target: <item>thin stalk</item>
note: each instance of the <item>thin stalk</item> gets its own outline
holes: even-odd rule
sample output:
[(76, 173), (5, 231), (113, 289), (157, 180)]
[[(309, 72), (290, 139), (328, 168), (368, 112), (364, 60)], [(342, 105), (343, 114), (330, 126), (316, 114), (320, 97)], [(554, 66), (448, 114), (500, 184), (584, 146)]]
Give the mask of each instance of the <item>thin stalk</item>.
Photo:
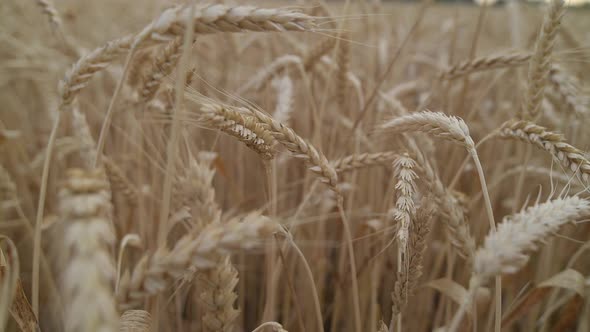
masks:
[[(490, 228), (491, 232), (496, 232), (496, 228), (494, 218), (491, 202), (488, 191), (482, 167), (478, 157), (477, 152), (474, 147), (469, 151), (472, 156), (478, 172), (484, 198), (487, 213), (490, 224)], [(495, 279), (495, 331), (498, 332), (501, 327), (501, 322), (502, 308), (501, 304), (502, 299), (501, 286), (502, 282), (501, 280), (501, 276), (496, 276)]]
[(362, 331), (361, 326), (360, 301), (357, 274), (352, 237), (352, 233), (343, 207), (343, 196), (339, 193), (336, 194), (338, 195), (337, 202), (338, 208), (343, 225), (343, 229), (349, 257), (349, 262), (351, 271), (352, 291), (353, 302), (355, 323), (355, 331)]
[[(172, 117), (172, 124), (169, 141), (167, 147), (167, 158), (163, 190), (163, 196), (159, 227), (162, 227), (158, 233), (158, 246), (165, 246), (166, 232), (170, 207), (170, 201), (172, 182), (172, 172), (176, 156), (180, 130), (180, 111), (184, 94), (184, 84), (186, 80), (186, 75), (190, 52), (190, 46), (193, 39), (194, 29), (190, 28), (185, 31), (183, 46), (183, 51), (180, 59), (178, 76), (175, 83), (175, 105)], [(192, 28), (195, 9), (195, 5), (192, 5), (190, 15), (187, 17), (186, 26)]]
[(49, 168), (57, 134), (63, 110), (58, 110), (52, 130), (49, 137), (42, 173), (40, 191), (36, 217), (34, 236), (32, 268), (32, 290), (31, 294), (32, 298), (32, 307), (36, 317), (39, 317), (39, 278), (40, 262), (42, 233), (42, 223), (44, 212), (48, 182)]

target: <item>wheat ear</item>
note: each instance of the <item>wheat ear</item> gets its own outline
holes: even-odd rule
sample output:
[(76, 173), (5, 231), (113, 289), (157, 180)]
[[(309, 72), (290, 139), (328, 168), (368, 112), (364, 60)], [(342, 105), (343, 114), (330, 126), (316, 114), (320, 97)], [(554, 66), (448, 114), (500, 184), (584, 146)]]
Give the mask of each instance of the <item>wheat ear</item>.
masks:
[(524, 105), (525, 119), (535, 119), (539, 114), (551, 65), (551, 57), (553, 50), (557, 33), (565, 7), (565, 1), (561, 0), (552, 0), (547, 11), (540, 34), (535, 45), (535, 49), (529, 65), (528, 78), (528, 86), (525, 94)]
[(160, 293), (169, 286), (178, 278), (182, 277), (190, 268), (194, 268), (198, 271), (205, 271), (215, 268), (220, 258), (232, 252), (254, 248), (262, 241), (273, 233), (278, 230), (278, 224), (256, 212), (243, 217), (235, 218), (225, 223), (218, 223), (207, 225), (197, 234), (191, 233), (178, 240), (172, 249), (160, 248), (154, 253), (146, 255), (137, 263), (131, 274), (127, 273), (123, 275), (117, 296), (119, 307), (123, 309), (131, 309), (140, 306), (142, 302), (150, 296)]
[(312, 145), (296, 134), (294, 130), (289, 127), (282, 124), (259, 110), (252, 108), (243, 109), (244, 112), (249, 112), (263, 124), (269, 127), (268, 129), (277, 141), (291, 152), (297, 158), (302, 159), (311, 165), (309, 168), (312, 172), (319, 176), (320, 181), (325, 183), (338, 192), (337, 186), (338, 182), (337, 174), (334, 168), (329, 163), (326, 157), (321, 153)]
[(177, 63), (182, 53), (182, 47), (183, 41), (182, 37), (177, 37), (170, 42), (156, 55), (150, 69), (147, 71), (147, 75), (143, 78), (140, 90), (140, 102), (145, 104), (154, 98), (163, 81), (166, 76), (170, 75)]
[(152, 322), (150, 313), (146, 311), (142, 310), (128, 310), (123, 313), (121, 317), (120, 322), (119, 332), (151, 332), (151, 328)]
[(385, 152), (369, 153), (355, 154), (351, 155), (338, 159), (330, 161), (330, 163), (335, 169), (337, 173), (349, 172), (354, 170), (376, 166), (380, 166), (389, 165), (399, 156), (399, 153), (394, 151), (387, 151)]
[(467, 60), (446, 68), (439, 73), (439, 79), (444, 80), (451, 80), (474, 72), (519, 66), (525, 64), (531, 59), (532, 55), (531, 53), (516, 52), (502, 52), (502, 53), (490, 55), (482, 57)]
[(466, 124), (461, 118), (450, 116), (440, 112), (422, 111), (423, 112), (414, 113), (394, 118), (382, 124), (380, 128), (386, 130), (390, 130), (399, 133), (412, 131), (425, 132), (437, 137), (445, 138), (465, 146), (468, 149), (473, 149), (474, 143), (469, 134), (469, 130)]
[(111, 255), (115, 239), (111, 223), (112, 208), (108, 183), (102, 170), (98, 169), (90, 171), (79, 169), (68, 170), (68, 176), (59, 194), (60, 200), (60, 216), (66, 224), (63, 246), (63, 256), (67, 265), (63, 273), (63, 286), (66, 305), (66, 331), (116, 331), (118, 320), (113, 293), (113, 286), (115, 270), (114, 261)]
[(47, 17), (53, 28), (59, 31), (62, 31), (62, 26), (63, 24), (61, 18), (59, 17), (59, 13), (53, 3), (49, 0), (35, 0), (38, 6)]
[(120, 192), (125, 198), (128, 204), (132, 206), (136, 205), (139, 197), (139, 193), (136, 187), (129, 180), (126, 175), (124, 171), (114, 162), (108, 157), (104, 157), (103, 160), (104, 166), (112, 188), (116, 192)]
[(589, 113), (588, 106), (588, 102), (578, 95), (578, 91), (579, 82), (574, 76), (570, 75), (563, 69), (561, 67), (554, 64), (551, 68), (548, 80), (553, 89), (558, 95), (561, 102), (565, 105), (569, 112), (571, 112), (579, 116), (584, 116)]
[(320, 59), (334, 48), (336, 44), (337, 38), (329, 38), (320, 42), (314, 46), (311, 50), (307, 52), (303, 59), (303, 64), (304, 70), (308, 72), (318, 63)]
[(74, 134), (74, 136), (78, 139), (82, 146), (82, 149), (79, 151), (80, 157), (84, 165), (84, 168), (88, 169), (92, 168), (94, 161), (96, 158), (96, 143), (93, 137), (88, 123), (84, 114), (80, 111), (78, 107), (74, 107), (72, 111), (72, 127)]
[(527, 263), (529, 257), (528, 253), (537, 250), (537, 245), (559, 230), (560, 227), (590, 213), (590, 202), (585, 199), (573, 196), (553, 200), (530, 207), (514, 215), (507, 216), (499, 226), (497, 232), (490, 234), (485, 238), (484, 243), (475, 253), (473, 272), (480, 278), (482, 282), (493, 276), (515, 273)]
[(457, 200), (450, 190), (444, 186), (437, 173), (429, 161), (419, 149), (413, 144), (409, 144), (413, 152), (413, 156), (423, 172), (426, 181), (433, 192), (434, 199), (441, 210), (442, 220), (446, 226), (445, 229), (450, 242), (467, 261), (471, 262), (476, 248), (475, 241), (471, 232), (465, 215)]
[[(240, 6), (230, 7), (219, 4), (196, 7), (192, 18), (194, 33), (201, 34), (224, 32), (265, 31), (309, 31), (315, 27), (314, 19), (308, 15), (288, 9), (271, 9), (248, 6)], [(136, 46), (145, 42), (157, 42), (171, 39), (184, 34), (185, 23), (191, 14), (191, 6), (175, 6), (164, 11), (150, 24), (138, 33), (135, 42)]]
[(407, 258), (407, 262), (402, 265), (407, 265), (407, 269), (404, 269), (398, 274), (392, 294), (393, 305), (392, 310), (395, 315), (402, 313), (407, 305), (408, 297), (412, 295), (418, 284), (419, 279), (422, 274), (422, 267), (423, 255), (427, 245), (426, 239), (430, 231), (430, 222), (434, 212), (433, 207), (424, 198), (421, 205), (416, 214), (416, 217), (412, 220), (409, 237), (409, 245)]
[(409, 236), (409, 229), (410, 223), (415, 213), (414, 196), (416, 192), (416, 186), (415, 181), (418, 177), (414, 170), (416, 163), (407, 153), (402, 153), (393, 163), (393, 170), (394, 175), (397, 180), (395, 187), (397, 194), (397, 199), (395, 204), (395, 208), (390, 212), (394, 220), (399, 223), (399, 229), (397, 235), (403, 255), (407, 252), (407, 243)]
[(528, 121), (521, 120), (519, 121), (509, 121), (505, 123), (500, 127), (499, 132), (500, 137), (520, 140), (528, 143), (548, 152), (567, 169), (576, 174), (581, 175), (582, 179), (587, 182), (590, 175), (590, 162), (587, 160), (582, 151), (567, 143), (562, 135), (549, 131), (545, 128)]
[(262, 159), (269, 160), (274, 158), (274, 152), (273, 147), (275, 140), (274, 136), (271, 131), (265, 128), (255, 117), (251, 116), (246, 113), (242, 114), (234, 109), (217, 104), (205, 104), (200, 109), (202, 116), (202, 121), (207, 124), (231, 136), (235, 137), (242, 142), (248, 147), (259, 154)]

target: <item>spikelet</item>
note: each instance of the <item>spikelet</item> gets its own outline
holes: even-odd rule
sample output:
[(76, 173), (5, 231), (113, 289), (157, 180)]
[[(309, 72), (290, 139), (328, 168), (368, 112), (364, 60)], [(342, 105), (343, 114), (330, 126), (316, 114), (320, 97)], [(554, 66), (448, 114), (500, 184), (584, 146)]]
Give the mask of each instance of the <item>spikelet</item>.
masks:
[(80, 169), (70, 169), (68, 173), (68, 177), (59, 194), (60, 202), (59, 210), (66, 227), (63, 242), (63, 256), (66, 266), (63, 272), (63, 280), (64, 299), (66, 303), (66, 331), (116, 331), (118, 319), (113, 294), (113, 285), (115, 270), (111, 252), (115, 241), (115, 237), (112, 229), (111, 220), (112, 209), (108, 184), (103, 171), (99, 169), (88, 171)]
[(553, 234), (562, 226), (590, 213), (590, 201), (575, 196), (560, 198), (530, 207), (514, 215), (505, 217), (496, 232), (490, 234), (485, 238), (484, 243), (477, 251), (474, 258), (474, 273), (484, 281), (489, 278), (503, 274), (512, 274), (521, 269), (528, 262), (530, 252), (537, 250), (537, 244)]
[(554, 159), (560, 162), (563, 167), (570, 170), (575, 174), (579, 174), (585, 182), (588, 182), (590, 175), (590, 163), (584, 155), (582, 151), (567, 143), (562, 135), (549, 131), (545, 128), (528, 121), (523, 120), (519, 121), (509, 121), (503, 124), (500, 128), (499, 135), (504, 138), (517, 139), (526, 142), (550, 153)]

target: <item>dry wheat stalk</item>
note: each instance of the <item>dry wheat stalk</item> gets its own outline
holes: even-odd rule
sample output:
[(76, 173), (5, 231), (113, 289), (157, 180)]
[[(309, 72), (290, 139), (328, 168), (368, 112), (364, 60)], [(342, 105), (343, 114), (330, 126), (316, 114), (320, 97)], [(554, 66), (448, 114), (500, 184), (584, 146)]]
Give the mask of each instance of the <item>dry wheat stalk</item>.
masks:
[(103, 171), (99, 169), (88, 171), (80, 169), (73, 169), (68, 171), (68, 177), (59, 194), (60, 200), (60, 217), (67, 223), (63, 240), (63, 256), (66, 267), (63, 273), (63, 281), (64, 297), (66, 304), (66, 331), (116, 331), (118, 320), (113, 293), (113, 285), (115, 270), (114, 263), (111, 253), (115, 238), (111, 224), (112, 207), (110, 201), (109, 187)]
[(347, 41), (348, 37), (347, 33), (340, 36), (339, 47), (336, 54), (336, 57), (338, 69), (336, 76), (336, 96), (337, 104), (340, 108), (344, 109), (346, 106), (346, 101), (348, 82), (347, 78), (347, 74), (349, 70), (350, 58), (350, 46)]
[(422, 267), (423, 255), (427, 245), (426, 239), (430, 231), (430, 222), (434, 212), (433, 206), (423, 199), (421, 206), (418, 210), (414, 219), (412, 219), (409, 238), (409, 245), (407, 257), (407, 264), (405, 261), (401, 266), (408, 266), (398, 273), (392, 295), (393, 305), (392, 309), (394, 314), (399, 314), (403, 312), (407, 304), (409, 295), (412, 295), (418, 284), (419, 279), (422, 274)]
[(144, 76), (146, 69), (152, 61), (152, 52), (149, 50), (143, 50), (139, 52), (135, 58), (134, 58), (132, 63), (130, 63), (129, 68), (127, 82), (131, 87), (137, 86)]
[(333, 166), (328, 162), (327, 158), (312, 145), (296, 134), (294, 130), (277, 121), (259, 110), (252, 108), (248, 108), (244, 111), (249, 111), (263, 124), (268, 126), (269, 130), (278, 142), (284, 146), (296, 157), (304, 160), (311, 165), (309, 169), (319, 176), (321, 182), (328, 184), (335, 191), (339, 192), (337, 188), (338, 182), (338, 176)]
[(472, 235), (463, 210), (458, 201), (448, 188), (444, 186), (437, 173), (423, 153), (414, 145), (410, 144), (413, 153), (413, 157), (417, 162), (424, 174), (426, 182), (428, 183), (433, 193), (434, 200), (441, 209), (442, 220), (445, 224), (446, 232), (450, 242), (467, 261), (470, 262), (476, 249), (475, 241)]
[(127, 203), (133, 206), (138, 202), (139, 193), (136, 187), (131, 183), (122, 169), (118, 166), (108, 157), (104, 157), (103, 160), (104, 165), (107, 176), (108, 176), (111, 187), (115, 192), (120, 192), (126, 199)]
[[(287, 9), (268, 9), (249, 6), (240, 6), (230, 7), (219, 4), (201, 6), (195, 9), (192, 20), (194, 32), (200, 34), (223, 32), (266, 31), (308, 31), (313, 29), (315, 24), (313, 18), (302, 13)], [(155, 42), (171, 39), (184, 34), (184, 25), (192, 10), (191, 6), (175, 6), (164, 11), (150, 24), (137, 34), (134, 44), (139, 45), (148, 40)]]
[(142, 80), (142, 84), (140, 90), (140, 102), (146, 104), (152, 99), (153, 99), (161, 85), (164, 78), (172, 72), (182, 53), (182, 47), (183, 41), (182, 37), (177, 37), (170, 42), (156, 55), (152, 63), (151, 68), (147, 71), (147, 75)]
[(369, 167), (390, 165), (399, 154), (398, 152), (394, 151), (387, 151), (385, 152), (369, 153), (355, 154), (351, 155), (338, 159), (330, 161), (330, 163), (335, 169), (337, 173), (341, 173)]
[(309, 51), (307, 53), (303, 58), (303, 66), (305, 71), (309, 72), (321, 58), (329, 52), (335, 47), (337, 39), (335, 38), (329, 38), (320, 42), (316, 45)]
[[(205, 305), (205, 312), (203, 318), (204, 327), (209, 331), (226, 331), (230, 329), (239, 312), (233, 307), (238, 295), (233, 291), (238, 282), (238, 272), (231, 263), (229, 255), (223, 255), (218, 260), (215, 267), (201, 272), (199, 275), (202, 280), (203, 291), (200, 295), (200, 299)], [(198, 160), (191, 158), (185, 178), (180, 180), (186, 184), (185, 198), (189, 198), (186, 204), (191, 207), (191, 214), (196, 221), (197, 227), (201, 228), (209, 224), (221, 224), (221, 210), (215, 201), (215, 191), (212, 183), (215, 172), (211, 167), (211, 154), (199, 153)], [(197, 271), (195, 266), (188, 269), (192, 274)], [(189, 279), (193, 276), (185, 276), (184, 279)]]
[(273, 118), (279, 122), (287, 124), (289, 122), (293, 108), (293, 83), (291, 79), (288, 75), (284, 75), (275, 79), (271, 83), (272, 87), (276, 90), (277, 95), (276, 108), (273, 114)]
[(234, 309), (234, 304), (237, 298), (237, 294), (233, 291), (238, 282), (238, 273), (231, 263), (229, 256), (225, 256), (214, 268), (205, 271), (200, 275), (205, 279), (203, 285), (205, 290), (200, 295), (200, 299), (205, 305), (206, 312), (203, 318), (204, 325), (207, 331), (228, 331), (231, 327), (234, 320), (239, 314), (239, 310)]
[(497, 232), (490, 234), (485, 238), (484, 243), (477, 251), (474, 257), (474, 273), (483, 282), (489, 278), (502, 274), (508, 274), (515, 273), (525, 265), (530, 257), (528, 253), (537, 249), (537, 244), (558, 231), (560, 227), (590, 213), (590, 201), (575, 196), (560, 198), (530, 207), (514, 215), (505, 217), (503, 221), (498, 227)]
[(242, 95), (251, 90), (258, 91), (262, 90), (272, 79), (272, 77), (276, 74), (291, 66), (302, 66), (302, 61), (300, 57), (295, 55), (285, 55), (275, 59), (273, 62), (263, 67), (257, 72), (244, 84), (236, 92), (237, 95)]
[(172, 249), (160, 248), (154, 253), (146, 255), (137, 263), (131, 274), (127, 273), (122, 277), (117, 298), (119, 307), (123, 309), (130, 309), (138, 307), (149, 296), (157, 294), (167, 288), (177, 279), (183, 276), (189, 268), (194, 268), (198, 271), (204, 271), (215, 268), (220, 258), (232, 252), (236, 251), (252, 249), (271, 234), (278, 230), (277, 223), (255, 212), (242, 217), (235, 218), (225, 223), (216, 223), (205, 226), (198, 234), (190, 233), (178, 240)]
[(273, 147), (275, 140), (271, 131), (265, 128), (266, 127), (255, 118), (246, 114), (242, 114), (234, 109), (217, 104), (205, 104), (200, 109), (202, 115), (201, 120), (205, 123), (231, 136), (235, 137), (242, 142), (248, 147), (259, 154), (262, 159), (269, 160), (274, 158), (275, 153)]
[(509, 121), (503, 124), (499, 130), (499, 135), (504, 138), (518, 139), (531, 144), (539, 148), (548, 152), (566, 168), (576, 174), (580, 174), (584, 181), (588, 181), (590, 174), (590, 163), (586, 158), (582, 151), (567, 143), (562, 135), (549, 131), (545, 128), (528, 121), (523, 120), (519, 121)]
[(551, 68), (548, 79), (550, 84), (557, 93), (561, 102), (564, 104), (569, 111), (579, 116), (583, 116), (589, 113), (587, 101), (578, 95), (578, 89), (579, 83), (575, 77), (569, 74), (562, 68), (554, 64)]
[(524, 116), (528, 119), (535, 119), (539, 113), (542, 100), (543, 100), (545, 88), (551, 66), (551, 57), (553, 50), (557, 33), (563, 13), (565, 9), (565, 1), (561, 0), (552, 0), (550, 4), (544, 20), (542, 29), (535, 45), (535, 49), (529, 65), (528, 80), (528, 84), (524, 102)]
[(469, 129), (462, 119), (454, 116), (450, 116), (440, 112), (422, 111), (423, 112), (414, 113), (399, 117), (396, 117), (384, 123), (379, 128), (389, 130), (399, 133), (411, 131), (425, 132), (437, 137), (445, 138), (465, 146), (469, 150), (474, 149), (474, 143), (469, 134)]
[(418, 177), (414, 170), (416, 163), (406, 152), (396, 158), (393, 163), (393, 171), (394, 175), (397, 180), (395, 187), (397, 194), (397, 198), (395, 206), (390, 213), (392, 217), (399, 225), (399, 229), (397, 235), (400, 245), (403, 254), (407, 252), (407, 243), (409, 236), (409, 231), (410, 223), (415, 212), (414, 196), (416, 192), (416, 186), (415, 181)]
[(518, 66), (525, 64), (531, 59), (532, 55), (531, 53), (516, 52), (510, 51), (467, 60), (446, 68), (439, 73), (439, 79), (444, 80), (451, 80), (474, 72), (502, 68), (506, 68)]
[(103, 70), (113, 61), (118, 57), (128, 51), (132, 45), (133, 39), (133, 35), (129, 35), (109, 42), (105, 45), (92, 51), (78, 60), (68, 71), (60, 82), (59, 87), (60, 100), (59, 105), (59, 110), (65, 110), (73, 101), (83, 88), (85, 88), (94, 74)]
[(142, 310), (128, 310), (123, 313), (121, 317), (120, 322), (119, 332), (152, 332), (151, 325), (151, 316), (149, 312)]
[(57, 10), (54, 5), (50, 0), (35, 0), (38, 6), (48, 18), (53, 28), (56, 29), (61, 30), (62, 28), (62, 21)]

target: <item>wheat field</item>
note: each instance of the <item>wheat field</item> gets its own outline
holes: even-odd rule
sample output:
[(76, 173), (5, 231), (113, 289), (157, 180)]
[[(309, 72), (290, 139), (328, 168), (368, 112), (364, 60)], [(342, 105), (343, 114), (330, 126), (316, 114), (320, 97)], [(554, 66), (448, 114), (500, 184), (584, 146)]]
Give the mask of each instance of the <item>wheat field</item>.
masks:
[(5, 0), (0, 5), (0, 331), (327, 331), (590, 331), (590, 166), (588, 122), (590, 118), (590, 11), (557, 0), (535, 5), (517, 1), (490, 7), (478, 7), (461, 3), (368, 1), (169, 1)]

